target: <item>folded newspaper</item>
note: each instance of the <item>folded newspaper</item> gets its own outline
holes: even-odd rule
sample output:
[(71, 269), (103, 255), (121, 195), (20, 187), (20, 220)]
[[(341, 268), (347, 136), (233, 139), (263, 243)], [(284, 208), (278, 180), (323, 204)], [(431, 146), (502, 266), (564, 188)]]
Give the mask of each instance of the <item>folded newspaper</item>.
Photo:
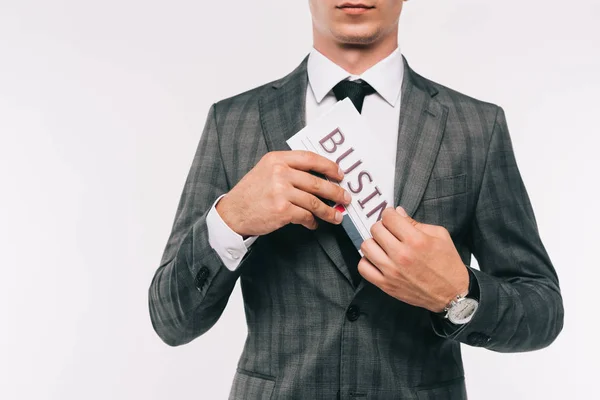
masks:
[(325, 114), (317, 120), (304, 128), (286, 141), (292, 150), (308, 150), (321, 155), (337, 163), (344, 172), (344, 179), (340, 182), (334, 182), (348, 191), (352, 197), (351, 203), (347, 206), (340, 204), (333, 205), (343, 214), (342, 226), (361, 255), (360, 247), (363, 241), (371, 237), (370, 230), (371, 226), (380, 219), (384, 209), (393, 205), (387, 203), (388, 196), (380, 189), (385, 186), (381, 179), (385, 175), (382, 169), (389, 165), (381, 161), (381, 153), (375, 146), (375, 141), (365, 121), (355, 108), (350, 99), (346, 98), (335, 105)]

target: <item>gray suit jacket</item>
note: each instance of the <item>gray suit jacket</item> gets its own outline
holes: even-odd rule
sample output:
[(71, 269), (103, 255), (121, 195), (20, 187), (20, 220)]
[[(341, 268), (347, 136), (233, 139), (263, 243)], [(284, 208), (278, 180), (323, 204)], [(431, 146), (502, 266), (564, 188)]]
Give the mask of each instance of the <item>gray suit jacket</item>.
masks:
[(555, 339), (563, 327), (563, 307), (557, 275), (541, 240), (531, 204), (517, 166), (503, 110), (495, 105), (477, 100), (430, 81), (414, 72), (405, 60), (395, 178), (395, 205), (401, 205), (415, 220), (447, 228), (464, 263), (469, 265), (473, 253), (482, 271), (473, 269), (480, 295), (480, 306), (470, 323), (456, 328), (432, 312), (400, 302), (363, 279), (356, 288), (329, 225), (323, 222), (315, 232), (293, 224), (258, 238), (234, 273), (226, 268), (209, 244), (205, 216), (216, 197), (228, 191), (269, 151), (289, 150), (285, 140), (305, 126), (305, 97), (307, 85), (307, 58), (288, 76), (213, 104), (186, 181), (162, 260), (149, 289), (149, 307), (153, 327), (165, 343), (174, 346), (187, 343), (209, 330), (221, 316), (237, 278), (241, 281), (248, 333), (231, 389), (229, 399), (383, 399), (458, 400), (467, 399), (460, 343), (502, 352), (519, 352), (545, 348)]

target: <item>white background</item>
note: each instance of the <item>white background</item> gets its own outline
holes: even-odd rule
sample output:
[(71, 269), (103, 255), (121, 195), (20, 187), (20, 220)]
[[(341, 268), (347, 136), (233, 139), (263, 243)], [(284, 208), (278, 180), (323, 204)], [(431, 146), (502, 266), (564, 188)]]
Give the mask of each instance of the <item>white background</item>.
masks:
[[(239, 282), (221, 319), (208, 333), (187, 345), (172, 349), (161, 342), (150, 325), (146, 292), (165, 246), (181, 191), (211, 103), (283, 76), (296, 67), (312, 46), (308, 1), (256, 0), (252, 1), (132, 0), (0, 0), (0, 399), (225, 399), (247, 333)], [(598, 234), (599, 135), (600, 7), (596, 1), (516, 0), (500, 1), (462, 0), (416, 0), (406, 3), (401, 19), (400, 46), (412, 67), (422, 75), (477, 98), (499, 104), (505, 109), (518, 164), (533, 204), (542, 239), (559, 274), (566, 309), (564, 330), (552, 346), (538, 352), (505, 354), (463, 346), (468, 391), (471, 399), (587, 399), (597, 391), (598, 369), (597, 321), (600, 317)]]

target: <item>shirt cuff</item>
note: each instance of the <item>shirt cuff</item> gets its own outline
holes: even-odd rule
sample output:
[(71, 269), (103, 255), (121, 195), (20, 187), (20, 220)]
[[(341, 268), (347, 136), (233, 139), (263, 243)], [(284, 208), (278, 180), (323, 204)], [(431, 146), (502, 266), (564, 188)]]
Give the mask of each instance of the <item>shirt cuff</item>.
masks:
[(251, 236), (245, 239), (230, 228), (223, 220), (216, 209), (216, 203), (226, 194), (223, 194), (216, 199), (206, 217), (206, 221), (208, 233), (208, 238), (210, 246), (216, 251), (223, 263), (229, 270), (234, 271), (239, 266), (241, 261), (251, 245), (259, 236)]

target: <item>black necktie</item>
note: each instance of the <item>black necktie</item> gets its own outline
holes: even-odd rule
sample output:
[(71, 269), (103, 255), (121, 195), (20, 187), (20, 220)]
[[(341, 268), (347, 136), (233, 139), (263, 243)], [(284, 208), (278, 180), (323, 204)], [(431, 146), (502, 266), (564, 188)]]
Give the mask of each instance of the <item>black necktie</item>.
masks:
[[(332, 89), (338, 101), (342, 100), (348, 96), (360, 114), (365, 96), (377, 92), (368, 83), (359, 79), (355, 81), (344, 80), (339, 83)], [(342, 253), (342, 255), (352, 277), (355, 288), (359, 283), (362, 278), (357, 269), (361, 256), (341, 225), (333, 225), (333, 231)]]
[(366, 82), (360, 79), (356, 80), (357, 81), (344, 80), (335, 85), (333, 91), (338, 101), (348, 97), (352, 102), (360, 114), (361, 112), (365, 96), (376, 92), (375, 89)]

